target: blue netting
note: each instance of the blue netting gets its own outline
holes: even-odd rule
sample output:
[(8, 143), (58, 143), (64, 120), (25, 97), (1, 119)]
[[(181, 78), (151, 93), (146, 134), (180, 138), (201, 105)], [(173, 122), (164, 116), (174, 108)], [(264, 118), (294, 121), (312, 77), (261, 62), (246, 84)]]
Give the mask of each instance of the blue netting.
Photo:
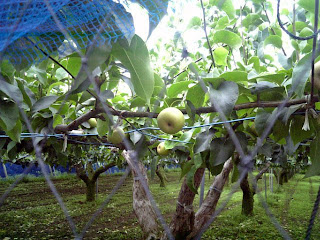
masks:
[[(105, 0), (50, 0), (46, 1), (42, 0), (6, 0), (8, 1), (0, 3), (0, 51), (2, 56), (15, 63), (38, 61), (47, 57), (38, 49), (41, 49), (50, 55), (55, 52), (62, 53), (72, 50), (76, 46), (81, 49), (88, 47), (91, 43), (101, 44), (114, 42), (120, 38), (126, 37), (129, 38), (133, 36), (135, 31), (132, 16), (125, 8), (125, 3), (117, 1)], [(149, 12), (150, 24), (151, 29), (158, 24), (161, 18), (166, 12), (168, 1), (158, 0), (134, 0), (133, 2), (137, 2)], [(70, 37), (67, 41), (61, 30), (61, 26), (65, 29)], [(62, 25), (58, 26), (52, 15), (52, 11), (56, 15)], [(49, 7), (45, 4), (49, 2)], [(98, 32), (101, 27), (102, 31)]]

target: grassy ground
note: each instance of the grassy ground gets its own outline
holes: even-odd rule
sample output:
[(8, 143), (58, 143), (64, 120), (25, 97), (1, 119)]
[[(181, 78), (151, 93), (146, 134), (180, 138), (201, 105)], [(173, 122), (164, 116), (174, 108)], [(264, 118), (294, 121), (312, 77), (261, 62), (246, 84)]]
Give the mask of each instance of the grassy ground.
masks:
[[(27, 178), (11, 192), (4, 205), (0, 207), (0, 239), (72, 239), (72, 233), (63, 212), (47, 185), (42, 178)], [(302, 175), (297, 175), (281, 188), (274, 184), (274, 193), (267, 192), (267, 202), (276, 219), (289, 234), (292, 239), (303, 239), (305, 234), (313, 205), (320, 183), (320, 176), (304, 180)], [(241, 215), (241, 200), (242, 194), (238, 191), (232, 197), (226, 208), (218, 217), (207, 232), (203, 235), (203, 239), (283, 239), (271, 222), (259, 200), (259, 196), (255, 195), (255, 214), (251, 217), (245, 217)], [(86, 234), (84, 239), (142, 239), (142, 234), (132, 211), (132, 181), (130, 177), (95, 221)], [(120, 177), (119, 175), (103, 175), (99, 180), (99, 191), (98, 200), (94, 203), (85, 203), (85, 185), (74, 176), (63, 176), (53, 180), (65, 203), (79, 231), (85, 224), (110, 192)], [(181, 181), (179, 181), (179, 172), (170, 171), (167, 175), (169, 182), (166, 188), (161, 188), (157, 179), (150, 181), (150, 188), (165, 218), (169, 222), (174, 211)], [(318, 212), (312, 234), (312, 239), (320, 239), (320, 225)], [(11, 181), (1, 181), (0, 182), (0, 196), (7, 189)], [(222, 196), (222, 200), (226, 199), (231, 183), (225, 190)], [(206, 191), (213, 179), (206, 178)], [(264, 190), (264, 183), (263, 178), (260, 182), (260, 187)], [(194, 204), (197, 208), (199, 200), (198, 195)], [(260, 196), (265, 199), (264, 192)]]

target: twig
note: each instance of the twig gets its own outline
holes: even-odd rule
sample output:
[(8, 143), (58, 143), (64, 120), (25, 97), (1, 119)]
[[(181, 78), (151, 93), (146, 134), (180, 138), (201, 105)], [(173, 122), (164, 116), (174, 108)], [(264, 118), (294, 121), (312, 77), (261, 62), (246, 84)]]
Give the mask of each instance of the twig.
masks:
[[(201, 0), (200, 0), (203, 13), (204, 29), (205, 34), (208, 46), (210, 53), (210, 54), (212, 61), (213, 66), (215, 67), (215, 63), (212, 50), (211, 47), (211, 46), (208, 36), (206, 28), (207, 27), (206, 20), (205, 9), (203, 5), (203, 1)], [(211, 69), (211, 67), (208, 72), (209, 73)]]

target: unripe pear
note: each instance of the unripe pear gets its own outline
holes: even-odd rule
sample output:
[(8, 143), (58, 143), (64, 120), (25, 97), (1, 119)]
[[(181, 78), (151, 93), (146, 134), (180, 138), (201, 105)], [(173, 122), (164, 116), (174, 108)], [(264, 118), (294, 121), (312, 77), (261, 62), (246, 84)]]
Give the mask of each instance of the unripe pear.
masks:
[(125, 137), (125, 134), (122, 128), (118, 127), (117, 127), (112, 131), (113, 132), (108, 134), (107, 139), (108, 141), (114, 144), (118, 144), (122, 142)]
[(164, 141), (163, 143), (162, 141), (157, 147), (157, 153), (160, 155), (165, 156), (169, 154), (170, 150), (165, 148), (164, 144), (165, 145)]
[(178, 109), (174, 107), (170, 107), (165, 109), (160, 112), (157, 118), (158, 127), (164, 132), (170, 134), (174, 134), (180, 131), (184, 125), (185, 121), (183, 113)]
[(90, 118), (88, 121), (89, 124), (91, 128), (93, 128), (97, 127), (97, 120), (94, 118)]

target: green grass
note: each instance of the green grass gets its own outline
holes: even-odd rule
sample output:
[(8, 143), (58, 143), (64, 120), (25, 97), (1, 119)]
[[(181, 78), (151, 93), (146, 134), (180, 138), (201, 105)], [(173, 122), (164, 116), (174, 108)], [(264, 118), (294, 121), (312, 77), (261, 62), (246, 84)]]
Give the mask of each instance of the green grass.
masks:
[[(31, 178), (21, 183), (11, 192), (4, 205), (0, 207), (0, 239), (7, 237), (7, 239), (72, 239), (72, 232), (60, 207), (43, 178)], [(274, 193), (267, 192), (267, 202), (270, 209), (279, 223), (288, 232), (292, 239), (303, 239), (306, 231), (314, 202), (320, 183), (320, 176), (308, 179), (303, 179), (303, 175), (298, 175), (279, 188), (274, 180)], [(241, 216), (241, 207), (242, 193), (238, 190), (232, 197), (226, 208), (222, 212), (201, 239), (283, 239), (270, 220), (259, 201), (259, 197), (255, 194), (255, 204), (254, 215), (250, 217)], [(84, 239), (142, 239), (142, 234), (132, 210), (132, 181), (131, 176), (121, 188), (92, 225), (86, 235)], [(83, 183), (73, 175), (67, 175), (52, 179), (61, 195), (76, 225), (79, 232), (85, 224), (111, 191), (121, 176), (117, 175), (105, 175), (99, 178), (99, 193), (97, 201), (93, 203), (85, 203), (85, 188)], [(166, 188), (160, 188), (158, 179), (150, 180), (150, 188), (168, 224), (174, 212), (177, 198), (180, 188), (179, 171), (169, 171), (167, 174), (169, 181)], [(312, 239), (320, 239), (319, 229), (320, 225), (318, 212), (312, 234)], [(2, 194), (12, 182), (11, 178), (9, 181), (0, 181), (0, 194)], [(225, 200), (232, 186), (230, 183), (224, 190), (221, 201)], [(264, 181), (260, 179), (261, 196), (264, 200)], [(206, 191), (214, 179), (206, 177)], [(197, 196), (194, 205), (197, 210), (199, 202), (199, 196)]]

